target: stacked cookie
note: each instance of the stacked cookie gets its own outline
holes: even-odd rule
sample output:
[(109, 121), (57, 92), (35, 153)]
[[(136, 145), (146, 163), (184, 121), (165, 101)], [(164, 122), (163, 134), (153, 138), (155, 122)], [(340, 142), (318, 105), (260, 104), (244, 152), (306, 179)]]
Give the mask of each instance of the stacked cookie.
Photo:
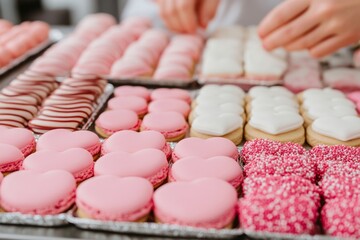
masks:
[(106, 85), (106, 81), (97, 79), (89, 80), (84, 80), (69, 78), (62, 82), (62, 84), (46, 99), (42, 103), (41, 108), (37, 116), (29, 122), (29, 128), (36, 133), (44, 133), (50, 130), (59, 128), (73, 130), (79, 129), (87, 120), (91, 115), (97, 104), (97, 101), (104, 91)]
[(360, 91), (354, 91), (356, 92), (352, 92), (348, 94), (347, 93), (347, 97), (351, 100), (356, 104), (356, 107), (359, 114), (360, 112)]
[(285, 233), (298, 234), (314, 234), (316, 230), (316, 225), (320, 203), (320, 189), (315, 185), (316, 175), (316, 162), (309, 158), (305, 150), (301, 145), (293, 143), (283, 143), (271, 141), (263, 139), (256, 140), (247, 142), (244, 146), (241, 155), (245, 163), (244, 169), (246, 177), (243, 187), (243, 192), (244, 196), (239, 202), (239, 218), (241, 226), (247, 231), (255, 231)]
[(279, 80), (287, 69), (287, 53), (282, 49), (278, 49), (272, 52), (267, 52), (262, 46), (261, 40), (258, 37), (256, 28), (251, 27), (246, 29), (239, 26), (233, 26), (220, 29), (208, 40), (203, 56), (203, 62), (201, 72), (201, 76), (205, 79), (215, 79), (219, 80), (224, 79), (238, 79), (242, 77), (252, 80)]
[(321, 77), (320, 64), (317, 60), (313, 58), (306, 52), (294, 52), (289, 54), (289, 67), (284, 76), (284, 86), (293, 92), (298, 93), (307, 89), (312, 88), (322, 88), (323, 82), (322, 84)]
[(284, 142), (293, 142), (301, 144), (305, 143), (305, 131), (303, 125), (304, 121), (299, 112), (299, 106), (297, 101), (295, 95), (285, 88), (280, 86), (268, 87), (257, 86), (252, 88), (248, 93), (246, 109), (248, 117), (248, 122), (245, 128), (245, 136), (246, 140), (250, 140), (258, 138), (264, 138)]
[[(157, 131), (164, 135), (167, 141), (178, 141), (185, 137), (188, 127), (187, 120), (190, 110), (191, 97), (187, 91), (179, 89), (169, 89), (161, 88), (154, 90), (151, 94), (146, 88), (138, 87), (123, 86), (115, 89), (115, 97), (109, 100), (108, 105), (108, 110), (103, 113), (98, 117), (95, 127), (100, 136), (106, 138), (119, 131), (124, 130), (142, 131), (153, 130)], [(147, 102), (151, 100), (149, 104)]]
[(166, 48), (164, 52), (161, 57), (156, 70), (153, 77), (156, 80), (173, 80), (171, 79), (180, 80), (191, 80), (195, 70), (195, 67), (199, 60), (203, 46), (203, 41), (200, 37), (193, 35), (180, 35), (173, 37), (170, 43)]
[(347, 99), (345, 95), (340, 91), (326, 88), (328, 89), (310, 89), (303, 92), (298, 95), (299, 101), (302, 103), (301, 107), (301, 111), (305, 121), (305, 125), (307, 128), (307, 142), (312, 146), (321, 144), (332, 145), (342, 145), (359, 146), (360, 142), (360, 119), (357, 115), (354, 103)]
[(162, 53), (166, 47), (169, 41), (168, 37), (166, 33), (160, 30), (147, 30), (144, 34), (140, 36), (139, 40), (130, 45), (126, 50), (123, 56), (112, 65), (110, 76), (116, 78), (146, 77), (151, 77), (153, 74)]
[(325, 204), (321, 212), (321, 222), (326, 234), (338, 237), (360, 238), (360, 235), (358, 217), (360, 213), (359, 205), (360, 201), (360, 190), (359, 186), (360, 180), (360, 148), (345, 146), (317, 146), (310, 150), (310, 156), (313, 162), (317, 162), (320, 182), (319, 182), (325, 202)]
[(116, 20), (112, 16), (105, 14), (93, 14), (84, 18), (77, 26), (73, 34), (51, 47), (40, 57), (33, 62), (29, 68), (30, 71), (39, 75), (52, 76), (66, 76), (70, 74), (71, 70), (75, 65), (82, 53), (91, 42), (116, 23)]
[(342, 91), (353, 91), (360, 90), (360, 73), (359, 69), (349, 68), (344, 67), (342, 68), (334, 68), (326, 70), (323, 73), (323, 80), (325, 85), (332, 88), (341, 90)]
[(203, 138), (222, 137), (229, 139), (237, 145), (241, 143), (243, 136), (243, 127), (246, 120), (244, 110), (243, 108), (245, 100), (245, 92), (240, 88), (235, 86), (227, 85), (222, 86), (218, 85), (207, 85), (202, 88), (192, 105), (192, 111), (190, 115), (189, 121), (191, 124), (190, 136)]
[(32, 22), (25, 22), (19, 25), (13, 26), (9, 23), (5, 21), (1, 21), (0, 30), (0, 68), (4, 67), (16, 59), (22, 56), (42, 43), (48, 40), (50, 28), (45, 22), (38, 21)]

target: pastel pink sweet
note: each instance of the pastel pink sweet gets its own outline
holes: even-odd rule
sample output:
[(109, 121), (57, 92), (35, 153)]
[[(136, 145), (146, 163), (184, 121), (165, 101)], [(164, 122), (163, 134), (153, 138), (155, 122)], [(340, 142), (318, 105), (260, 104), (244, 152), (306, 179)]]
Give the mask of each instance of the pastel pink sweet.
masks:
[(0, 153), (1, 151), (0, 160), (0, 172), (10, 172), (19, 170), (22, 163), (24, 159), (24, 157), (21, 151), (17, 148), (11, 145), (5, 144), (0, 143)]
[(188, 116), (190, 111), (190, 107), (188, 103), (182, 100), (176, 99), (161, 99), (153, 101), (149, 104), (149, 112), (161, 112), (174, 111), (179, 113), (186, 117)]
[(186, 90), (178, 89), (160, 88), (156, 89), (151, 93), (151, 98), (152, 100), (165, 99), (173, 98), (183, 100), (189, 103), (191, 103), (191, 98), (190, 94)]
[(121, 87), (117, 87), (114, 91), (114, 95), (117, 97), (124, 96), (136, 96), (144, 98), (146, 101), (150, 101), (150, 91), (144, 87), (138, 86), (119, 86)]
[(124, 55), (125, 58), (131, 56), (131, 57), (140, 59), (148, 64), (148, 65), (153, 66), (155, 65), (157, 60), (157, 56), (152, 55), (149, 51), (146, 51), (146, 49), (140, 45), (136, 43), (134, 43), (128, 48), (127, 49)]
[(106, 140), (104, 142), (102, 146), (102, 155), (107, 154), (113, 152), (122, 151), (130, 153), (133, 153), (144, 149), (151, 148), (160, 150), (165, 153), (168, 159), (171, 154), (171, 150), (164, 137), (162, 134), (156, 131), (148, 131), (138, 132), (127, 130), (123, 130), (125, 131), (120, 131), (116, 133), (111, 136)]
[(150, 28), (152, 25), (152, 23), (150, 19), (146, 17), (130, 17), (122, 21), (122, 24), (134, 27), (139, 27), (139, 26), (143, 27), (144, 26)]
[(155, 71), (154, 75), (154, 79), (157, 80), (191, 80), (191, 74), (190, 70), (183, 66), (173, 64), (175, 65), (164, 65), (160, 67)]
[(11, 62), (13, 58), (10, 53), (9, 51), (2, 47), (0, 47), (0, 67), (5, 66)]
[(153, 112), (146, 115), (143, 120), (141, 126), (141, 130), (153, 130), (158, 131), (164, 135), (166, 139), (175, 138), (184, 134), (185, 134), (188, 128), (188, 125), (183, 115), (177, 112)]
[(98, 137), (95, 133), (89, 131), (83, 130), (73, 132), (69, 130), (63, 129), (56, 129), (47, 132), (41, 136), (38, 140), (37, 145), (37, 151), (44, 150), (64, 151), (73, 148), (82, 148), (88, 151), (92, 156), (96, 156), (100, 151), (101, 146), (100, 141)]
[(166, 49), (164, 52), (164, 54), (182, 54), (188, 56), (190, 56), (193, 60), (194, 61), (198, 61), (198, 60), (200, 56), (200, 52), (201, 50), (196, 46), (195, 45), (172, 42)]
[(193, 70), (194, 66), (194, 61), (188, 56), (177, 54), (164, 54), (161, 58), (158, 67), (161, 67), (167, 65), (180, 65), (184, 67), (190, 71)]
[(347, 93), (347, 97), (351, 100), (356, 103), (360, 103), (360, 91), (354, 91), (356, 92), (352, 92), (348, 94)]
[(211, 178), (203, 178), (189, 182), (174, 182), (166, 184), (154, 192), (154, 212), (157, 219), (163, 223), (189, 226), (203, 228), (213, 228), (220, 229), (231, 225), (234, 219), (236, 210), (237, 194), (236, 190), (228, 183), (222, 180)]
[(205, 158), (209, 158), (219, 156), (226, 156), (231, 158), (237, 160), (239, 156), (238, 150), (235, 144), (231, 141), (225, 138), (217, 137), (207, 139), (203, 139), (192, 137), (191, 138), (187, 138), (179, 142), (175, 147), (173, 152), (172, 159), (175, 162), (183, 158), (193, 156)]
[(9, 128), (1, 126), (0, 127), (0, 143), (3, 143), (15, 146), (16, 147), (22, 152), (25, 157), (32, 153), (35, 149), (36, 144), (35, 139), (33, 133), (29, 130), (21, 128)]
[(132, 176), (145, 178), (150, 181), (153, 186), (157, 186), (163, 182), (167, 178), (168, 170), (168, 164), (167, 159), (164, 153), (157, 149), (145, 149), (132, 153), (120, 151), (107, 154), (98, 159), (95, 165), (94, 171), (96, 176), (103, 175), (111, 175), (121, 177), (128, 177)]
[[(191, 181), (199, 178), (208, 177), (221, 179), (228, 182), (237, 189), (239, 188), (243, 180), (243, 173), (240, 165), (231, 158), (223, 156), (215, 156), (217, 157), (207, 158), (207, 159), (199, 157), (188, 157), (184, 158), (179, 161), (175, 162), (170, 169), (169, 178), (172, 181)], [(218, 170), (221, 169), (221, 171)]]
[(78, 188), (76, 192), (76, 203), (81, 212), (92, 218), (107, 221), (137, 221), (147, 216), (151, 210), (153, 205), (152, 201), (153, 191), (153, 187), (150, 182), (145, 179), (137, 177), (130, 177), (118, 178), (120, 177), (105, 175), (107, 176), (98, 176), (90, 179), (82, 183)]
[(124, 58), (115, 62), (111, 69), (111, 71), (110, 75), (114, 77), (125, 77), (123, 78), (129, 77), (133, 77), (148, 76), (152, 75), (153, 69), (143, 61), (139, 61), (139, 59), (136, 60), (131, 58), (128, 58), (124, 59)]
[(72, 174), (62, 170), (54, 170), (43, 173), (30, 170), (25, 170), (12, 173), (4, 178), (0, 187), (1, 205), (5, 211), (12, 212), (19, 212), (24, 214), (45, 215), (59, 214), (65, 211), (71, 207), (75, 200), (76, 182)]
[(98, 118), (95, 123), (97, 127), (98, 127), (107, 134), (112, 134), (118, 131), (125, 130), (132, 130), (136, 131), (139, 129), (141, 121), (139, 119), (137, 114), (130, 110), (121, 109), (117, 110), (111, 110), (103, 112)]
[(146, 114), (148, 110), (148, 106), (147, 102), (144, 98), (136, 96), (120, 96), (122, 97), (117, 97), (113, 98), (108, 101), (108, 108), (111, 110), (116, 110), (125, 109), (130, 110), (135, 112), (140, 116)]
[(64, 151), (44, 150), (36, 152), (27, 157), (22, 164), (22, 168), (26, 170), (33, 170), (39, 172), (46, 172), (52, 170), (64, 170), (72, 174), (78, 183), (84, 180), (93, 176), (94, 174), (94, 165), (93, 158), (91, 154), (85, 150), (81, 148), (72, 148)]

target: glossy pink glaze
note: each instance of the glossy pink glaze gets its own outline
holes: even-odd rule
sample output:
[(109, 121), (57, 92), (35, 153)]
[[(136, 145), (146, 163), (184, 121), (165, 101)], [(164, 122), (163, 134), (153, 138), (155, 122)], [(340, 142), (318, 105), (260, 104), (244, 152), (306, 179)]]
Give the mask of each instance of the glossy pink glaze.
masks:
[(239, 156), (238, 150), (235, 144), (229, 140), (225, 138), (217, 137), (207, 139), (203, 139), (192, 137), (191, 138), (187, 138), (179, 142), (175, 147), (173, 152), (172, 159), (175, 162), (182, 158), (193, 156), (207, 158), (218, 156), (226, 156), (237, 160)]
[(22, 153), (19, 149), (14, 146), (8, 144), (4, 144), (0, 143), (0, 172), (10, 172), (19, 170), (22, 163), (24, 159), (24, 157)]
[(153, 112), (162, 112), (173, 111), (177, 112), (181, 114), (186, 118), (187, 118), (189, 114), (191, 109), (188, 103), (182, 100), (176, 99), (158, 99), (160, 100), (155, 100), (150, 103), (148, 109), (150, 113)]
[(68, 172), (61, 170), (55, 170), (44, 173), (40, 173), (29, 170), (25, 170), (12, 173), (4, 178), (0, 187), (1, 205), (6, 211), (13, 212), (19, 212), (25, 214), (37, 214), (42, 215), (57, 214), (65, 211), (74, 203), (75, 199), (76, 182), (73, 176)]
[(93, 167), (94, 167), (93, 157), (89, 152), (84, 149), (80, 148), (72, 148), (61, 152), (52, 150), (44, 150), (36, 152), (27, 157), (22, 164), (22, 168), (26, 170), (32, 170), (40, 172), (46, 172), (52, 170), (64, 170), (71, 173), (78, 182), (80, 182), (94, 175)]
[(137, 114), (130, 110), (120, 109), (118, 110), (111, 110), (103, 112), (98, 118), (95, 123), (98, 128), (99, 128), (107, 134), (111, 135), (112, 134), (119, 131), (124, 130), (132, 130), (136, 131), (139, 129), (141, 121), (139, 119)]
[(113, 98), (108, 101), (108, 108), (112, 110), (124, 109), (131, 110), (135, 112), (140, 116), (146, 114), (148, 110), (148, 106), (147, 102), (144, 98), (136, 96), (120, 96), (122, 97), (117, 97)]
[(77, 207), (86, 214), (95, 219), (109, 221), (136, 221), (147, 215), (151, 211), (152, 205), (153, 187), (150, 182), (145, 179), (137, 177), (130, 177), (120, 178), (108, 175), (106, 176), (98, 176), (90, 179), (82, 183), (78, 188), (76, 194), (77, 196), (76, 201)]
[(237, 192), (230, 184), (222, 180), (211, 178), (204, 178), (189, 182), (177, 182), (169, 183), (159, 188), (154, 194), (154, 214), (162, 223), (175, 224), (196, 227), (221, 229), (232, 223), (235, 216), (237, 200)]
[(168, 164), (167, 159), (165, 155), (162, 151), (155, 149), (145, 149), (133, 153), (129, 153), (120, 151), (107, 154), (98, 159), (95, 165), (94, 171), (96, 176), (103, 175), (111, 175), (121, 177), (128, 177), (132, 176), (145, 178), (151, 182), (154, 187), (164, 181), (167, 177), (168, 169)]
[(191, 103), (191, 97), (188, 91), (187, 91), (180, 89), (174, 89), (162, 88), (158, 88), (151, 93), (151, 99), (153, 100), (166, 99), (173, 98), (183, 100), (189, 103)]
[(34, 151), (36, 146), (35, 139), (33, 133), (29, 130), (21, 128), (8, 128), (1, 126), (0, 127), (0, 143), (3, 143), (12, 145), (20, 149), (24, 156), (28, 156), (30, 154)]
[(114, 91), (114, 95), (117, 97), (124, 96), (136, 96), (144, 98), (146, 101), (150, 101), (150, 91), (144, 87), (138, 86), (119, 86), (121, 87), (117, 87)]

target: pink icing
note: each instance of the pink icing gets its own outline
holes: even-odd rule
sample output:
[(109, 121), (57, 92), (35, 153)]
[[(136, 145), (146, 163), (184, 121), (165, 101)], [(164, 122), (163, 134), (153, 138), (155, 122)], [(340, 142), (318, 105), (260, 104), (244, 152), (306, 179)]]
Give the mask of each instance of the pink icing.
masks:
[(19, 170), (20, 167), (24, 159), (24, 156), (21, 151), (17, 148), (11, 145), (5, 144), (0, 144), (0, 172), (9, 172)]
[(180, 80), (191, 80), (191, 70), (186, 68), (186, 67), (179, 65), (165, 65), (164, 63), (164, 65), (160, 67), (155, 71), (154, 75), (154, 79), (157, 80), (173, 80), (171, 79)]
[(191, 103), (191, 97), (189, 93), (185, 90), (179, 89), (172, 89), (162, 88), (158, 88), (151, 93), (151, 98), (152, 100), (165, 99), (173, 98), (183, 100), (189, 103)]
[(40, 172), (46, 172), (52, 170), (64, 170), (71, 173), (75, 178), (79, 182), (84, 180), (94, 175), (93, 170), (93, 166), (94, 164), (92, 155), (87, 151), (81, 148), (72, 148), (61, 152), (52, 150), (44, 150), (36, 152), (27, 157), (22, 164), (22, 168), (26, 170), (32, 170)]
[(218, 178), (228, 182), (236, 188), (238, 188), (242, 182), (243, 178), (243, 173), (240, 165), (231, 158), (222, 156), (219, 156), (206, 159), (199, 157), (187, 157), (180, 160), (182, 161), (178, 161), (173, 164), (170, 170), (171, 180), (176, 181), (191, 181), (200, 178), (207, 177)]
[(82, 183), (78, 188), (76, 194), (77, 196), (76, 203), (79, 209), (93, 218), (101, 220), (116, 221), (135, 221), (140, 219), (148, 214), (152, 207), (153, 186), (145, 179), (137, 177), (130, 177), (120, 178), (113, 176), (105, 175), (107, 176), (98, 176), (90, 179)]
[(167, 178), (168, 168), (168, 164), (167, 159), (165, 155), (162, 151), (155, 149), (145, 149), (137, 152), (133, 153), (122, 152), (122, 151), (110, 153), (102, 157), (96, 162), (94, 171), (96, 176), (101, 175), (112, 175), (120, 177), (127, 177), (131, 176), (142, 177), (147, 179), (155, 186), (163, 181)]
[(237, 160), (239, 156), (238, 150), (235, 144), (226, 138), (216, 137), (208, 139), (202, 139), (193, 137), (191, 138), (187, 138), (179, 142), (175, 147), (173, 152), (172, 159), (175, 162), (180, 159), (186, 157), (195, 156), (204, 158), (208, 158), (218, 156), (226, 156)]
[(352, 92), (348, 94), (347, 93), (347, 97), (351, 100), (356, 103), (360, 103), (360, 91), (354, 91), (356, 92)]
[(149, 112), (160, 112), (173, 111), (177, 112), (181, 114), (185, 117), (188, 117), (190, 111), (190, 107), (188, 103), (182, 100), (176, 99), (161, 99), (153, 101), (149, 105)]
[(119, 86), (121, 87), (117, 87), (114, 91), (114, 95), (117, 97), (124, 96), (136, 96), (144, 98), (147, 101), (151, 100), (150, 99), (150, 92), (145, 87), (135, 86)]
[(35, 145), (36, 145), (34, 136), (32, 132), (26, 129), (20, 128), (11, 128), (11, 129), (1, 126), (0, 127), (0, 143), (4, 143), (12, 145), (16, 147), (21, 150), (25, 157), (31, 153), (35, 150)]
[(115, 77), (120, 77), (124, 78), (129, 77), (138, 77), (152, 75), (153, 69), (149, 66), (145, 62), (137, 60), (137, 61), (131, 58), (123, 58), (114, 63), (112, 67), (110, 76)]
[(96, 121), (96, 126), (102, 129), (107, 133), (112, 134), (115, 132), (123, 130), (132, 130), (136, 131), (138, 130), (140, 125), (140, 121), (137, 114), (130, 110), (121, 109), (117, 110), (114, 110), (106, 111), (101, 114)]
[(229, 184), (225, 181), (213, 178), (204, 178), (189, 182), (175, 182), (164, 185), (154, 192), (154, 211), (155, 215), (160, 221), (165, 223), (207, 228), (215, 228), (219, 229), (225, 227), (233, 221), (236, 212), (237, 196), (236, 190)]
[(101, 144), (99, 139), (95, 133), (88, 131), (83, 130), (74, 132), (69, 131), (71, 130), (59, 129), (55, 129), (57, 130), (52, 130), (42, 135), (39, 139), (37, 143), (37, 151), (43, 150), (47, 150), (62, 151), (67, 150), (71, 148), (82, 148), (90, 152), (93, 156), (99, 153)]
[(63, 212), (73, 204), (75, 200), (75, 195), (76, 183), (74, 177), (68, 172), (61, 170), (54, 170), (44, 173), (40, 173), (29, 170), (25, 170), (12, 173), (5, 178), (4, 179), (0, 187), (1, 203), (2, 207), (7, 211), (12, 212), (20, 212), (24, 214), (38, 214), (42, 215), (53, 214), (57, 214)]
[(106, 140), (104, 142), (102, 146), (102, 155), (107, 154), (111, 152), (122, 151), (132, 153), (136, 152), (140, 150), (148, 148), (152, 148), (160, 150), (164, 152), (167, 156), (171, 154), (171, 150), (169, 146), (166, 142), (165, 137), (161, 133), (154, 131), (148, 131), (138, 132), (127, 130), (123, 130), (125, 131), (120, 131), (114, 134)]
[(135, 112), (139, 115), (143, 115), (147, 113), (147, 106), (148, 108), (147, 102), (144, 98), (136, 96), (120, 96), (122, 97), (117, 97), (113, 98), (108, 101), (108, 108), (112, 110), (124, 109), (131, 110)]
[(141, 128), (144, 130), (153, 130), (157, 131), (161, 133), (166, 137), (164, 138), (171, 138), (176, 137), (182, 134), (186, 133), (188, 127), (187, 123), (185, 119), (180, 113), (176, 112), (153, 112), (146, 115), (143, 120)]

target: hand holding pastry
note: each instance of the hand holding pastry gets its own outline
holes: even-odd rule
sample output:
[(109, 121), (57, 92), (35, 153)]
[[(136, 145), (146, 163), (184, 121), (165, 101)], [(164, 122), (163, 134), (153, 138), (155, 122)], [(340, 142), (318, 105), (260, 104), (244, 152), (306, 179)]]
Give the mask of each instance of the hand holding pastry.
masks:
[(319, 58), (331, 53), (342, 47), (352, 44), (360, 39), (360, 25), (356, 24), (360, 11), (360, 2), (356, 0), (345, 0), (341, 1), (331, 0), (289, 0), (276, 7), (263, 21), (260, 25), (259, 30), (259, 34), (263, 41), (264, 46), (268, 51), (280, 47), (284, 47), (288, 50), (294, 51), (295, 50), (308, 49), (313, 56)]

